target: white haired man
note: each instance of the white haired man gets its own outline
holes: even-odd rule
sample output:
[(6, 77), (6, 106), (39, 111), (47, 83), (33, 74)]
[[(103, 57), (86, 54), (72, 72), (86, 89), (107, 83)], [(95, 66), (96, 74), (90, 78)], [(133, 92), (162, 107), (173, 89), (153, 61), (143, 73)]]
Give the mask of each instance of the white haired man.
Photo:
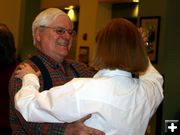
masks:
[[(75, 77), (92, 77), (95, 73), (91, 71), (83, 64), (70, 60), (66, 60), (65, 58), (68, 54), (72, 44), (73, 34), (72, 23), (66, 13), (59, 9), (55, 8), (50, 8), (41, 12), (35, 19), (32, 25), (33, 39), (35, 48), (38, 50), (37, 55), (32, 57), (31, 59), (26, 61), (36, 70), (41, 70), (42, 74), (40, 81), (41, 83), (41, 91), (44, 89), (48, 89), (54, 86), (61, 85), (69, 81)], [(104, 133), (98, 130), (86, 126), (82, 123), (90, 117), (88, 117), (76, 122), (68, 124), (68, 123), (63, 124), (59, 123), (33, 123), (25, 121), (20, 113), (17, 112), (14, 106), (14, 96), (20, 87), (22, 83), (19, 79), (15, 78), (13, 73), (10, 81), (9, 90), (11, 102), (10, 105), (10, 123), (12, 130), (12, 134), (19, 134), (23, 135), (25, 134), (36, 135), (40, 135), (44, 134), (49, 135), (58, 135), (56, 134), (65, 135), (85, 135), (90, 133), (94, 133), (97, 135), (104, 135)]]

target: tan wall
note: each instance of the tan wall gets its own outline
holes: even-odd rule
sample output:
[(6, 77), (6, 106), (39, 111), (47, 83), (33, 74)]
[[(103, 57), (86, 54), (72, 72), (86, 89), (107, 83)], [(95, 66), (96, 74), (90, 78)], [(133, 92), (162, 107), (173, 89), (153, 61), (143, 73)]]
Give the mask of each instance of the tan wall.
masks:
[(79, 0), (41, 0), (41, 9), (45, 9), (51, 7), (49, 6), (53, 7), (64, 8), (65, 6), (74, 5), (79, 5)]
[(20, 22), (20, 18), (21, 12), (20, 14), (21, 8), (21, 1), (23, 0), (0, 0), (0, 21), (1, 23), (5, 23), (10, 29), (13, 33), (15, 38), (16, 47), (18, 48), (19, 42), (19, 38), (20, 24), (19, 26)]
[[(79, 22), (78, 32), (77, 49), (77, 53), (76, 57), (78, 60), (79, 48), (81, 46), (89, 46), (90, 51), (90, 55), (89, 57), (91, 58), (93, 53), (92, 52), (92, 47), (95, 43), (94, 41), (94, 37), (96, 30), (96, 19), (98, 6), (98, 2), (97, 0), (89, 1), (81, 0), (79, 1), (80, 5), (80, 9)], [(87, 40), (83, 40), (83, 34), (87, 33)]]
[[(79, 22), (78, 37), (77, 44), (77, 48), (76, 59), (78, 59), (79, 51), (79, 47), (82, 46), (88, 46), (90, 50), (89, 59), (89, 63), (91, 66), (93, 59), (93, 58), (95, 51), (95, 38), (97, 31), (105, 22), (111, 18), (111, 6), (107, 4), (98, 3), (98, 0), (94, 0), (90, 1), (80, 0), (80, 9)], [(87, 33), (87, 40), (83, 40), (83, 38), (82, 38), (84, 33)]]

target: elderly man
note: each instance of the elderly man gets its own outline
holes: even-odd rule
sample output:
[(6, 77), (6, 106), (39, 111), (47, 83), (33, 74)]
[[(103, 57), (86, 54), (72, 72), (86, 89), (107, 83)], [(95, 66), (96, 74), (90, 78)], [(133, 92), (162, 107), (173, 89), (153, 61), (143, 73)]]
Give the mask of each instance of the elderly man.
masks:
[[(33, 56), (33, 57), (26, 61), (36, 70), (41, 70), (42, 76), (40, 77), (41, 91), (44, 89), (48, 89), (54, 86), (61, 85), (69, 81), (75, 77), (91, 77), (95, 74), (87, 68), (84, 64), (80, 63), (70, 60), (66, 60), (65, 57), (67, 56), (72, 44), (73, 34), (72, 23), (68, 16), (62, 11), (56, 8), (50, 8), (41, 12), (35, 19), (32, 25), (33, 38), (35, 47), (38, 51), (37, 55)], [(33, 123), (25, 121), (20, 113), (15, 109), (14, 104), (14, 95), (20, 88), (22, 84), (21, 80), (15, 78), (13, 73), (10, 81), (9, 90), (11, 100), (10, 105), (10, 122), (12, 130), (12, 134), (19, 134), (23, 135), (27, 134), (34, 135), (43, 135), (41, 134), (50, 135), (88, 135), (91, 133), (98, 135), (104, 135), (104, 133), (98, 130), (88, 127), (83, 124), (84, 121), (90, 117), (83, 118), (82, 120), (72, 123), (67, 123), (63, 124), (59, 123)]]

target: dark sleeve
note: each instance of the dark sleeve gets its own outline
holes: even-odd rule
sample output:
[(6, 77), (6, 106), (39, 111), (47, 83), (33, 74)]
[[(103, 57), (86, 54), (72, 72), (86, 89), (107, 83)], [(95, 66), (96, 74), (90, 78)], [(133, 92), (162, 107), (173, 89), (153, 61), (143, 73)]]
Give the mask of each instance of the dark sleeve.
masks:
[(22, 83), (21, 80), (14, 77), (14, 74), (13, 74), (10, 80), (9, 85), (10, 104), (10, 115), (9, 117), (10, 123), (12, 130), (13, 133), (11, 134), (18, 134), (25, 135), (23, 134), (38, 135), (62, 135), (64, 134), (64, 130), (67, 124), (57, 123), (34, 123), (25, 121), (25, 120), (19, 112), (15, 109), (14, 100), (15, 93), (20, 89)]
[(72, 65), (76, 71), (79, 75), (79, 77), (93, 77), (94, 75), (97, 71), (92, 68), (89, 67), (83, 63), (73, 63)]

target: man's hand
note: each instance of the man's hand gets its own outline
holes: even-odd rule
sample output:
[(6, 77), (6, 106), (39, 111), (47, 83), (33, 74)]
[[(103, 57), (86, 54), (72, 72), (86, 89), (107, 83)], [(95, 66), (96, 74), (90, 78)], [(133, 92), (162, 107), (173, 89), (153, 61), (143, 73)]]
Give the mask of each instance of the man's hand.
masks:
[(85, 117), (80, 120), (77, 121), (67, 125), (66, 129), (65, 130), (65, 134), (63, 135), (105, 135), (105, 133), (99, 130), (85, 126), (84, 124), (85, 123), (83, 122), (91, 117), (91, 115), (89, 115)]

